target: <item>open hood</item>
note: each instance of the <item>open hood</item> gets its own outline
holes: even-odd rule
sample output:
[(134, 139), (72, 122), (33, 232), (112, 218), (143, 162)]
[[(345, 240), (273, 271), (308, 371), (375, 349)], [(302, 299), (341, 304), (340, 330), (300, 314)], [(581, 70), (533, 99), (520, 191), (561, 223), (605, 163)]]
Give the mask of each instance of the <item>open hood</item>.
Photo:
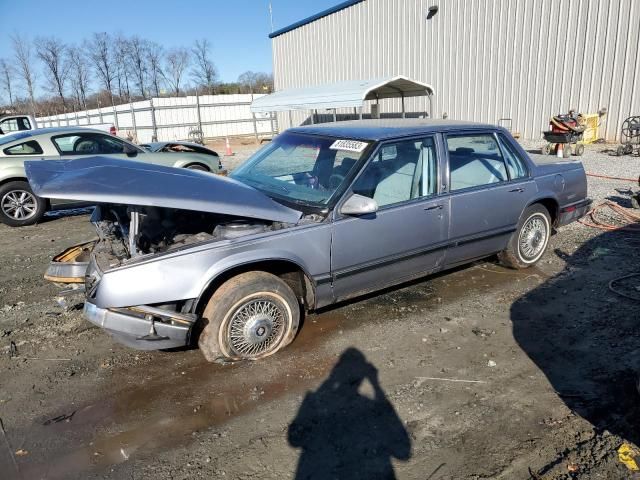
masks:
[(35, 194), (39, 197), (104, 203), (160, 207), (222, 214), (295, 224), (301, 217), (301, 213), (278, 203), (252, 187), (232, 179), (213, 174), (134, 161), (114, 159), (102, 156), (73, 160), (28, 161), (24, 163), (29, 182)]

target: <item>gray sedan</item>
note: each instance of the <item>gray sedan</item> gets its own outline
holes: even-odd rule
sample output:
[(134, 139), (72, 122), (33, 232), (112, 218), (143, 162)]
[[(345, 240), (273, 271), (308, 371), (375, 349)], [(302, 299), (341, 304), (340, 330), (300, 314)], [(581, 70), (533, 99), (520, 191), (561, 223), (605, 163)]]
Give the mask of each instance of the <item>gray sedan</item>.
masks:
[[(518, 269), (532, 266), (544, 255), (552, 230), (582, 217), (589, 208), (585, 173), (580, 161), (534, 163), (505, 129), (487, 125), (447, 121), (410, 120), (380, 121), (371, 120), (291, 128), (255, 154), (228, 178), (121, 161), (37, 162), (26, 165), (30, 181), (37, 195), (102, 202), (93, 217), (100, 240), (62, 253), (51, 265), (47, 277), (56, 282), (75, 281), (86, 291), (85, 317), (128, 345), (146, 349), (170, 348), (197, 342), (208, 361), (258, 359), (282, 349), (296, 337), (302, 313), (495, 254), (504, 265)], [(126, 169), (127, 183), (118, 181)]]

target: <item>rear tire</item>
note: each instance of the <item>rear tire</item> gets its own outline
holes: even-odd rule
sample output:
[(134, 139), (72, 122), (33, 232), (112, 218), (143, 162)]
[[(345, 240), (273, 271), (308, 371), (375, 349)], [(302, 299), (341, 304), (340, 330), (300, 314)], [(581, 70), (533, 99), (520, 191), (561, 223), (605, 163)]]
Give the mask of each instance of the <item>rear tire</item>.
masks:
[(575, 150), (574, 155), (578, 156), (582, 156), (584, 152), (585, 148), (586, 147), (582, 144), (577, 144)]
[(47, 209), (47, 204), (46, 200), (36, 196), (31, 189), (27, 181), (13, 181), (0, 186), (0, 221), (9, 226), (16, 227), (32, 225), (38, 222), (43, 216)]
[(266, 272), (254, 271), (237, 275), (220, 286), (211, 297), (203, 313), (204, 327), (198, 341), (199, 347), (208, 362), (222, 361), (257, 360), (273, 354), (291, 343), (295, 337), (299, 327), (300, 311), (298, 300), (290, 287), (281, 278)]
[(551, 152), (552, 148), (551, 144), (547, 143), (541, 149), (541, 154), (544, 155), (549, 155)]
[(518, 228), (510, 239), (506, 249), (498, 254), (499, 261), (505, 266), (515, 269), (523, 269), (528, 268), (536, 264), (544, 254), (547, 248), (551, 232), (551, 219), (548, 211), (542, 204), (533, 204), (525, 209), (518, 224)]
[(563, 150), (563, 158), (569, 158), (572, 154), (572, 148), (570, 144), (565, 144)]

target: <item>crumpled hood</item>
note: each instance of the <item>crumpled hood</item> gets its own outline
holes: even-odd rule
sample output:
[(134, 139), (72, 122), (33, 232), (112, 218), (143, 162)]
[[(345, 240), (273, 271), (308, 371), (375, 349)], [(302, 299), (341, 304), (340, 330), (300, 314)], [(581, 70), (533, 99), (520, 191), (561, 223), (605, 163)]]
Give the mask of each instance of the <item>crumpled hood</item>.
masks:
[(301, 218), (301, 213), (278, 203), (252, 187), (233, 179), (209, 173), (145, 163), (140, 161), (119, 160), (97, 155), (86, 159), (25, 161), (26, 174), (34, 193), (40, 197), (91, 202), (146, 206), (180, 209), (239, 216), (295, 224)]

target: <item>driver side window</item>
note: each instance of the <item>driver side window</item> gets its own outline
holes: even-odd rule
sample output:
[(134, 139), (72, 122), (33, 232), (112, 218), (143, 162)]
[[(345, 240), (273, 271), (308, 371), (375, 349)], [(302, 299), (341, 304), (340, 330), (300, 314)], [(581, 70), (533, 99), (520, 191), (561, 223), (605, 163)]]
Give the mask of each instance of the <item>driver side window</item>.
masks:
[(376, 156), (367, 166), (353, 187), (353, 192), (373, 199), (382, 207), (398, 204), (418, 198), (436, 194), (436, 165), (437, 161), (435, 143), (432, 137), (422, 139), (415, 139), (385, 144), (381, 147)]
[(57, 136), (52, 139), (61, 155), (86, 155), (109, 154), (114, 154), (123, 153), (124, 149), (124, 144), (121, 140), (100, 134), (86, 133), (76, 133), (73, 134)]

